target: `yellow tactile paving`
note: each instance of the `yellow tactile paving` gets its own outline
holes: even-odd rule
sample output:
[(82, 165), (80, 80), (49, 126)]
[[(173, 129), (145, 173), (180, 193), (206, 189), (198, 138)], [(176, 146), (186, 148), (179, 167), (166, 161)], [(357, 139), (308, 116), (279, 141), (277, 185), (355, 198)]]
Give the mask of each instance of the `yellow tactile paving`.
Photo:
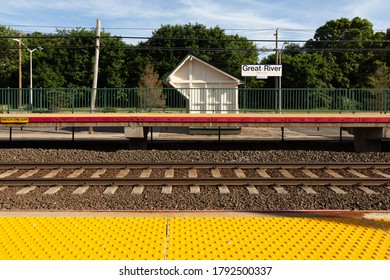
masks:
[(388, 218), (384, 219), (376, 219), (370, 220), (373, 222), (375, 226), (386, 232), (390, 235), (390, 219), (386, 219)]
[(390, 235), (386, 233), (384, 228), (388, 229), (390, 221), (372, 221), (361, 219), (331, 218), (223, 218), (213, 219), (178, 218), (169, 220), (169, 244), (167, 252), (167, 259), (177, 259), (197, 260), (202, 259), (227, 260), (231, 259), (238, 260), (252, 260), (256, 259), (279, 260), (349, 260), (383, 260), (390, 259)]
[(48, 218), (40, 217), (22, 217), (20, 218), (0, 218), (0, 259), (7, 260), (11, 259), (44, 260), (54, 259), (61, 260), (76, 260), (80, 259), (89, 260), (107, 260), (126, 259), (153, 260), (164, 259), (164, 251), (166, 243), (166, 218), (76, 218), (52, 217)]
[(47, 217), (0, 217), (0, 260), (18, 259), (37, 260), (55, 259), (60, 260), (120, 260), (166, 260), (253, 260), (257, 259), (278, 260), (349, 260), (390, 260), (390, 219), (377, 219), (324, 217), (194, 217)]

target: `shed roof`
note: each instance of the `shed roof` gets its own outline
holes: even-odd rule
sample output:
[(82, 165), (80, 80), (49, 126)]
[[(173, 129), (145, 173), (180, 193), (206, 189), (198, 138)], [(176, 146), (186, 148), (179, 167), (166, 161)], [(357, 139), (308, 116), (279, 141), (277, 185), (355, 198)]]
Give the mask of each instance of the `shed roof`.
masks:
[(163, 82), (168, 85), (172, 86), (172, 84), (170, 84), (171, 77), (177, 72), (185, 65), (187, 61), (191, 60), (195, 60), (205, 65), (214, 71), (215, 71), (227, 77), (233, 81), (239, 84), (243, 84), (243, 81), (236, 77), (214, 66), (202, 59), (192, 54), (188, 54), (176, 67), (176, 68), (166, 75), (166, 77)]

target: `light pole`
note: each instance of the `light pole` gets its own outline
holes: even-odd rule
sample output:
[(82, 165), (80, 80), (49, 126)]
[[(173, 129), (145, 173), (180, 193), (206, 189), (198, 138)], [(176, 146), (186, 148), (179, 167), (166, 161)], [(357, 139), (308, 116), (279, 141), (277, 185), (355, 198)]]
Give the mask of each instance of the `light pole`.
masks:
[[(282, 80), (282, 76), (279, 76), (279, 114), (283, 113), (282, 112), (282, 88), (281, 84)], [(281, 66), (282, 55), (284, 46), (290, 42), (285, 41), (282, 46), (280, 52), (278, 65), (279, 63)]]
[(15, 39), (17, 38), (13, 39), (13, 40), (21, 43), (30, 53), (30, 87), (29, 104), (29, 109), (32, 110), (33, 106), (33, 85), (32, 68), (32, 55), (34, 51), (38, 50), (42, 50), (44, 49), (40, 46), (31, 50), (31, 49), (26, 46), (21, 40), (22, 39)]

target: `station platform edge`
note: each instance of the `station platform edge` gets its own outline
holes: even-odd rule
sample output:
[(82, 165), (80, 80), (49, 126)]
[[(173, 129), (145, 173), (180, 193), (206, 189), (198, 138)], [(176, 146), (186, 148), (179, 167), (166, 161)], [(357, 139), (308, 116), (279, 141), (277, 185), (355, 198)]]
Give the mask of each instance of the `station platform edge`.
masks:
[(209, 213), (189, 212), (185, 213), (167, 212), (121, 212), (117, 213), (109, 212), (84, 213), (80, 212), (28, 213), (1, 211), (0, 216), (0, 260), (390, 260), (390, 213), (357, 213), (343, 212), (318, 213), (312, 212), (290, 213)]

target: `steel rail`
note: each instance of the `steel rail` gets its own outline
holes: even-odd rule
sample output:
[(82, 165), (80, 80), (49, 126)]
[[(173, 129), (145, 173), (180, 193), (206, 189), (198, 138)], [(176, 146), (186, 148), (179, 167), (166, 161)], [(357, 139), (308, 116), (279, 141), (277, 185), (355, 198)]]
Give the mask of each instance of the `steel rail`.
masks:
[(57, 178), (50, 178), (32, 179), (26, 178), (4, 179), (0, 179), (0, 185), (25, 186), (29, 185), (42, 186), (53, 186), (57, 185), (72, 186), (88, 185), (89, 186), (134, 186), (138, 185), (153, 186), (176, 185), (176, 186), (207, 185), (224, 185), (231, 186), (254, 185), (278, 185), (301, 186), (306, 185), (325, 186), (334, 185), (345, 186), (366, 185), (373, 186), (390, 185), (390, 179), (386, 178), (222, 178), (167, 178), (162, 178)]
[(21, 169), (54, 169), (58, 168), (65, 169), (75, 169), (79, 168), (98, 169), (104, 168), (107, 169), (121, 169), (125, 168), (132, 169), (143, 169), (147, 168), (158, 169), (165, 169), (169, 168), (178, 169), (189, 169), (193, 168), (198, 169), (205, 168), (209, 169), (216, 168), (228, 168), (232, 169), (236, 168), (247, 169), (253, 169), (257, 168), (264, 169), (349, 169), (367, 169), (371, 168), (382, 169), (390, 169), (390, 163), (368, 163), (364, 162), (350, 163), (252, 163), (240, 162), (218, 163), (157, 163), (153, 162), (147, 163), (118, 163), (112, 162), (114, 163), (0, 163), (0, 170)]

